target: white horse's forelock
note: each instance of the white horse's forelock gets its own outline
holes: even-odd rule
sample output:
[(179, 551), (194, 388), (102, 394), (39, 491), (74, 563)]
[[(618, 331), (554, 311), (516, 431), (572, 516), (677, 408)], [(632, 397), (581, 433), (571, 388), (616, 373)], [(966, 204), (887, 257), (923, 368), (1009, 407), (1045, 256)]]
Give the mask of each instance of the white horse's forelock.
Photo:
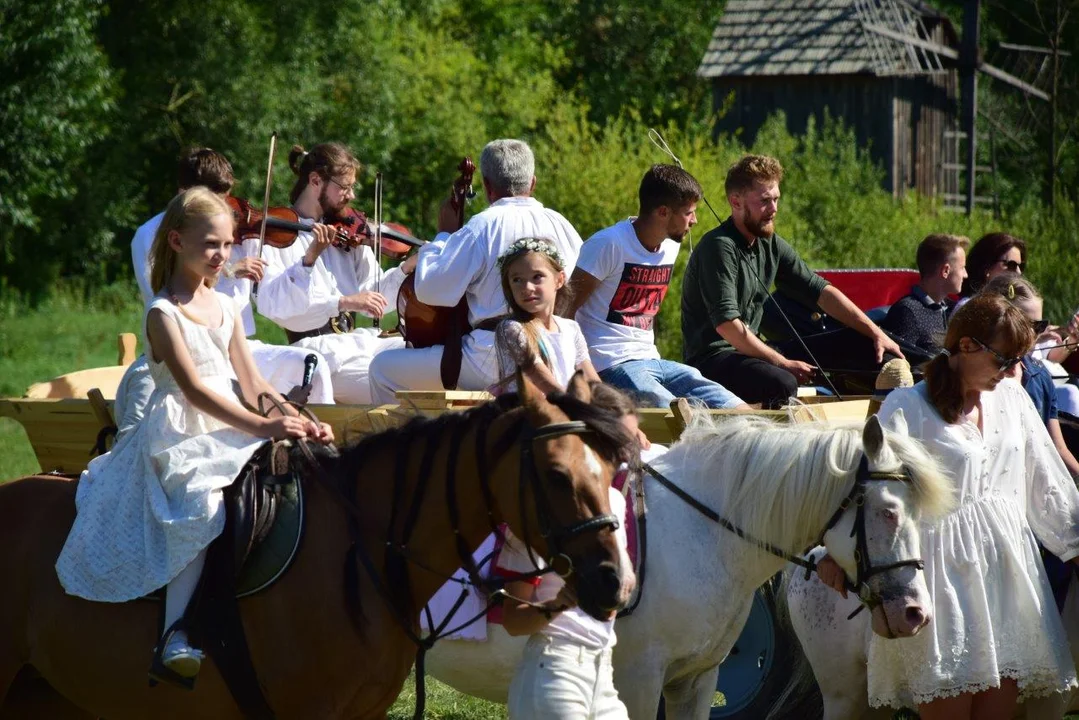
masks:
[[(796, 554), (815, 540), (852, 485), (862, 450), (862, 424), (780, 423), (751, 416), (713, 418), (699, 411), (671, 450), (656, 460), (657, 470), (673, 469), (686, 490), (715, 504), (715, 509), (750, 535)], [(885, 434), (888, 451), (881, 454), (879, 470), (898, 470), (901, 465), (912, 475), (912, 511), (931, 518), (951, 508), (953, 490), (924, 449), (913, 439), (890, 432)]]

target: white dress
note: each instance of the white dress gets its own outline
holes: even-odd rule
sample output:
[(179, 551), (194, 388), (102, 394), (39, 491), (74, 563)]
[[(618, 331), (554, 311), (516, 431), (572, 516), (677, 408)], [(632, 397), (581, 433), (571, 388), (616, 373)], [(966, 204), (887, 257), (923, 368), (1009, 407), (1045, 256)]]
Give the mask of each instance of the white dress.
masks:
[(525, 368), (541, 363), (546, 364), (559, 387), (566, 387), (580, 365), (589, 360), (588, 346), (577, 322), (560, 316), (552, 316), (557, 330), (551, 331), (537, 326), (541, 357), (537, 357), (530, 347), (525, 328), (519, 321), (512, 319), (503, 320), (496, 328), (495, 335), (498, 353), (500, 378), (504, 381), (504, 389), (511, 392), (517, 390), (514, 375), (518, 367)]
[[(222, 493), (264, 439), (247, 434), (195, 408), (188, 402), (165, 364), (153, 361), (147, 353), (155, 386), (142, 421), (118, 441), (112, 451), (91, 461), (79, 480), (76, 497), (77, 516), (56, 565), (59, 580), (67, 592), (94, 601), (121, 602), (137, 598), (167, 584), (221, 533), (225, 523)], [(229, 297), (215, 293), (223, 310), (222, 326), (212, 329), (191, 320), (170, 301), (159, 296), (150, 304), (176, 321), (199, 378), (207, 387), (230, 402), (240, 403), (232, 387), (236, 376), (229, 359), (228, 347), (236, 320), (236, 307)]]
[(879, 412), (883, 422), (902, 409), (912, 437), (918, 438), (954, 480), (957, 491), (958, 508), (939, 522), (921, 527), (921, 556), (925, 562), (926, 583), (934, 604), (932, 622), (913, 638), (883, 639), (873, 634), (868, 650), (868, 690), (872, 706), (914, 706), (934, 699), (998, 688), (1002, 677), (1017, 680), (1021, 699), (1060, 692), (1076, 685), (1076, 675), (1067, 640), (1039, 555), (1037, 541), (1066, 562), (1079, 554), (1079, 495), (1030, 399), (1016, 381), (1004, 379), (994, 391), (982, 393), (983, 433), (969, 420), (947, 425), (930, 403), (925, 384), (892, 391)]

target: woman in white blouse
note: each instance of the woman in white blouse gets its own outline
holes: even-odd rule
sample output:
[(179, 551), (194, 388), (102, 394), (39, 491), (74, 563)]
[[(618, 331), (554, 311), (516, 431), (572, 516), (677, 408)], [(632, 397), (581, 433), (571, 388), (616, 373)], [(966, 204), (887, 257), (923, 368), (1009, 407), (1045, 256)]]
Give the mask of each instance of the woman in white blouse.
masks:
[[(871, 639), (868, 656), (868, 695), (873, 706), (916, 707), (922, 719), (1012, 718), (1017, 699), (1061, 692), (1077, 684), (1066, 636), (1038, 555), (1037, 540), (1066, 562), (1079, 556), (1079, 495), (1030, 399), (1013, 376), (1015, 367), (1035, 341), (1030, 321), (1001, 297), (978, 295), (961, 308), (950, 321), (943, 352), (928, 364), (925, 380), (914, 387), (892, 391), (878, 413), (885, 425), (906, 421), (911, 436), (919, 438), (955, 480), (959, 501), (956, 511), (934, 524), (923, 526), (921, 540), (926, 579), (934, 604), (933, 621), (915, 637), (897, 640)], [(843, 572), (829, 558), (819, 572), (823, 582), (841, 589)]]

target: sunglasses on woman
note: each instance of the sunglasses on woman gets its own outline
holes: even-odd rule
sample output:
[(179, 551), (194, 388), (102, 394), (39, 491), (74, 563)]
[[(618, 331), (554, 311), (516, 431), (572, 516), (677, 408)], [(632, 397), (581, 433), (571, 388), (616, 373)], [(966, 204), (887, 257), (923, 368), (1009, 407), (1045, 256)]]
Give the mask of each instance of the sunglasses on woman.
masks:
[(1000, 354), (992, 348), (986, 343), (976, 338), (971, 339), (980, 346), (984, 350), (992, 354), (996, 359), (998, 363), (999, 372), (1007, 372), (1024, 360), (1022, 356), (1008, 358)]
[(1002, 259), (998, 261), (1008, 272), (1015, 273), (1023, 273), (1025, 270), (1025, 263), (1012, 260), (1004, 260)]

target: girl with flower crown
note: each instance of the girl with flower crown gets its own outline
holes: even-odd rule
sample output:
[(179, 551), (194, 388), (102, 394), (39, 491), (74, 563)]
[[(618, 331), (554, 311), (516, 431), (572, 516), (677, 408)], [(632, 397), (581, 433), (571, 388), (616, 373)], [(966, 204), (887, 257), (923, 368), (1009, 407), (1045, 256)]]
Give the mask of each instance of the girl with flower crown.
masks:
[(554, 314), (568, 305), (568, 289), (561, 254), (549, 240), (526, 237), (513, 243), (498, 260), (501, 284), (511, 314), (496, 327), (496, 347), (498, 352), (500, 379), (494, 390), (513, 389), (515, 373), (518, 368), (543, 392), (564, 391), (570, 379), (577, 370), (583, 371), (587, 380), (599, 382), (599, 378), (590, 360), (585, 340), (577, 322)]
[[(531, 636), (510, 687), (509, 718), (627, 718), (626, 710), (613, 685), (611, 654), (615, 643), (614, 616), (602, 622), (577, 609), (575, 596), (556, 575), (519, 579), (534, 569), (532, 557), (522, 542), (508, 532), (495, 571), (510, 579), (505, 588), (512, 598), (523, 598), (526, 603), (508, 599), (503, 605), (503, 624), (508, 634)], [(495, 390), (512, 389), (517, 368), (544, 392), (563, 392), (572, 376), (580, 369), (590, 382), (601, 382), (590, 361), (583, 334), (576, 322), (554, 314), (565, 305), (567, 288), (562, 257), (551, 241), (529, 238), (516, 241), (498, 260), (503, 291), (511, 313), (495, 330), (501, 378)], [(610, 489), (611, 509), (621, 517), (626, 502), (618, 491)], [(626, 542), (625, 529), (615, 530), (624, 548)]]

